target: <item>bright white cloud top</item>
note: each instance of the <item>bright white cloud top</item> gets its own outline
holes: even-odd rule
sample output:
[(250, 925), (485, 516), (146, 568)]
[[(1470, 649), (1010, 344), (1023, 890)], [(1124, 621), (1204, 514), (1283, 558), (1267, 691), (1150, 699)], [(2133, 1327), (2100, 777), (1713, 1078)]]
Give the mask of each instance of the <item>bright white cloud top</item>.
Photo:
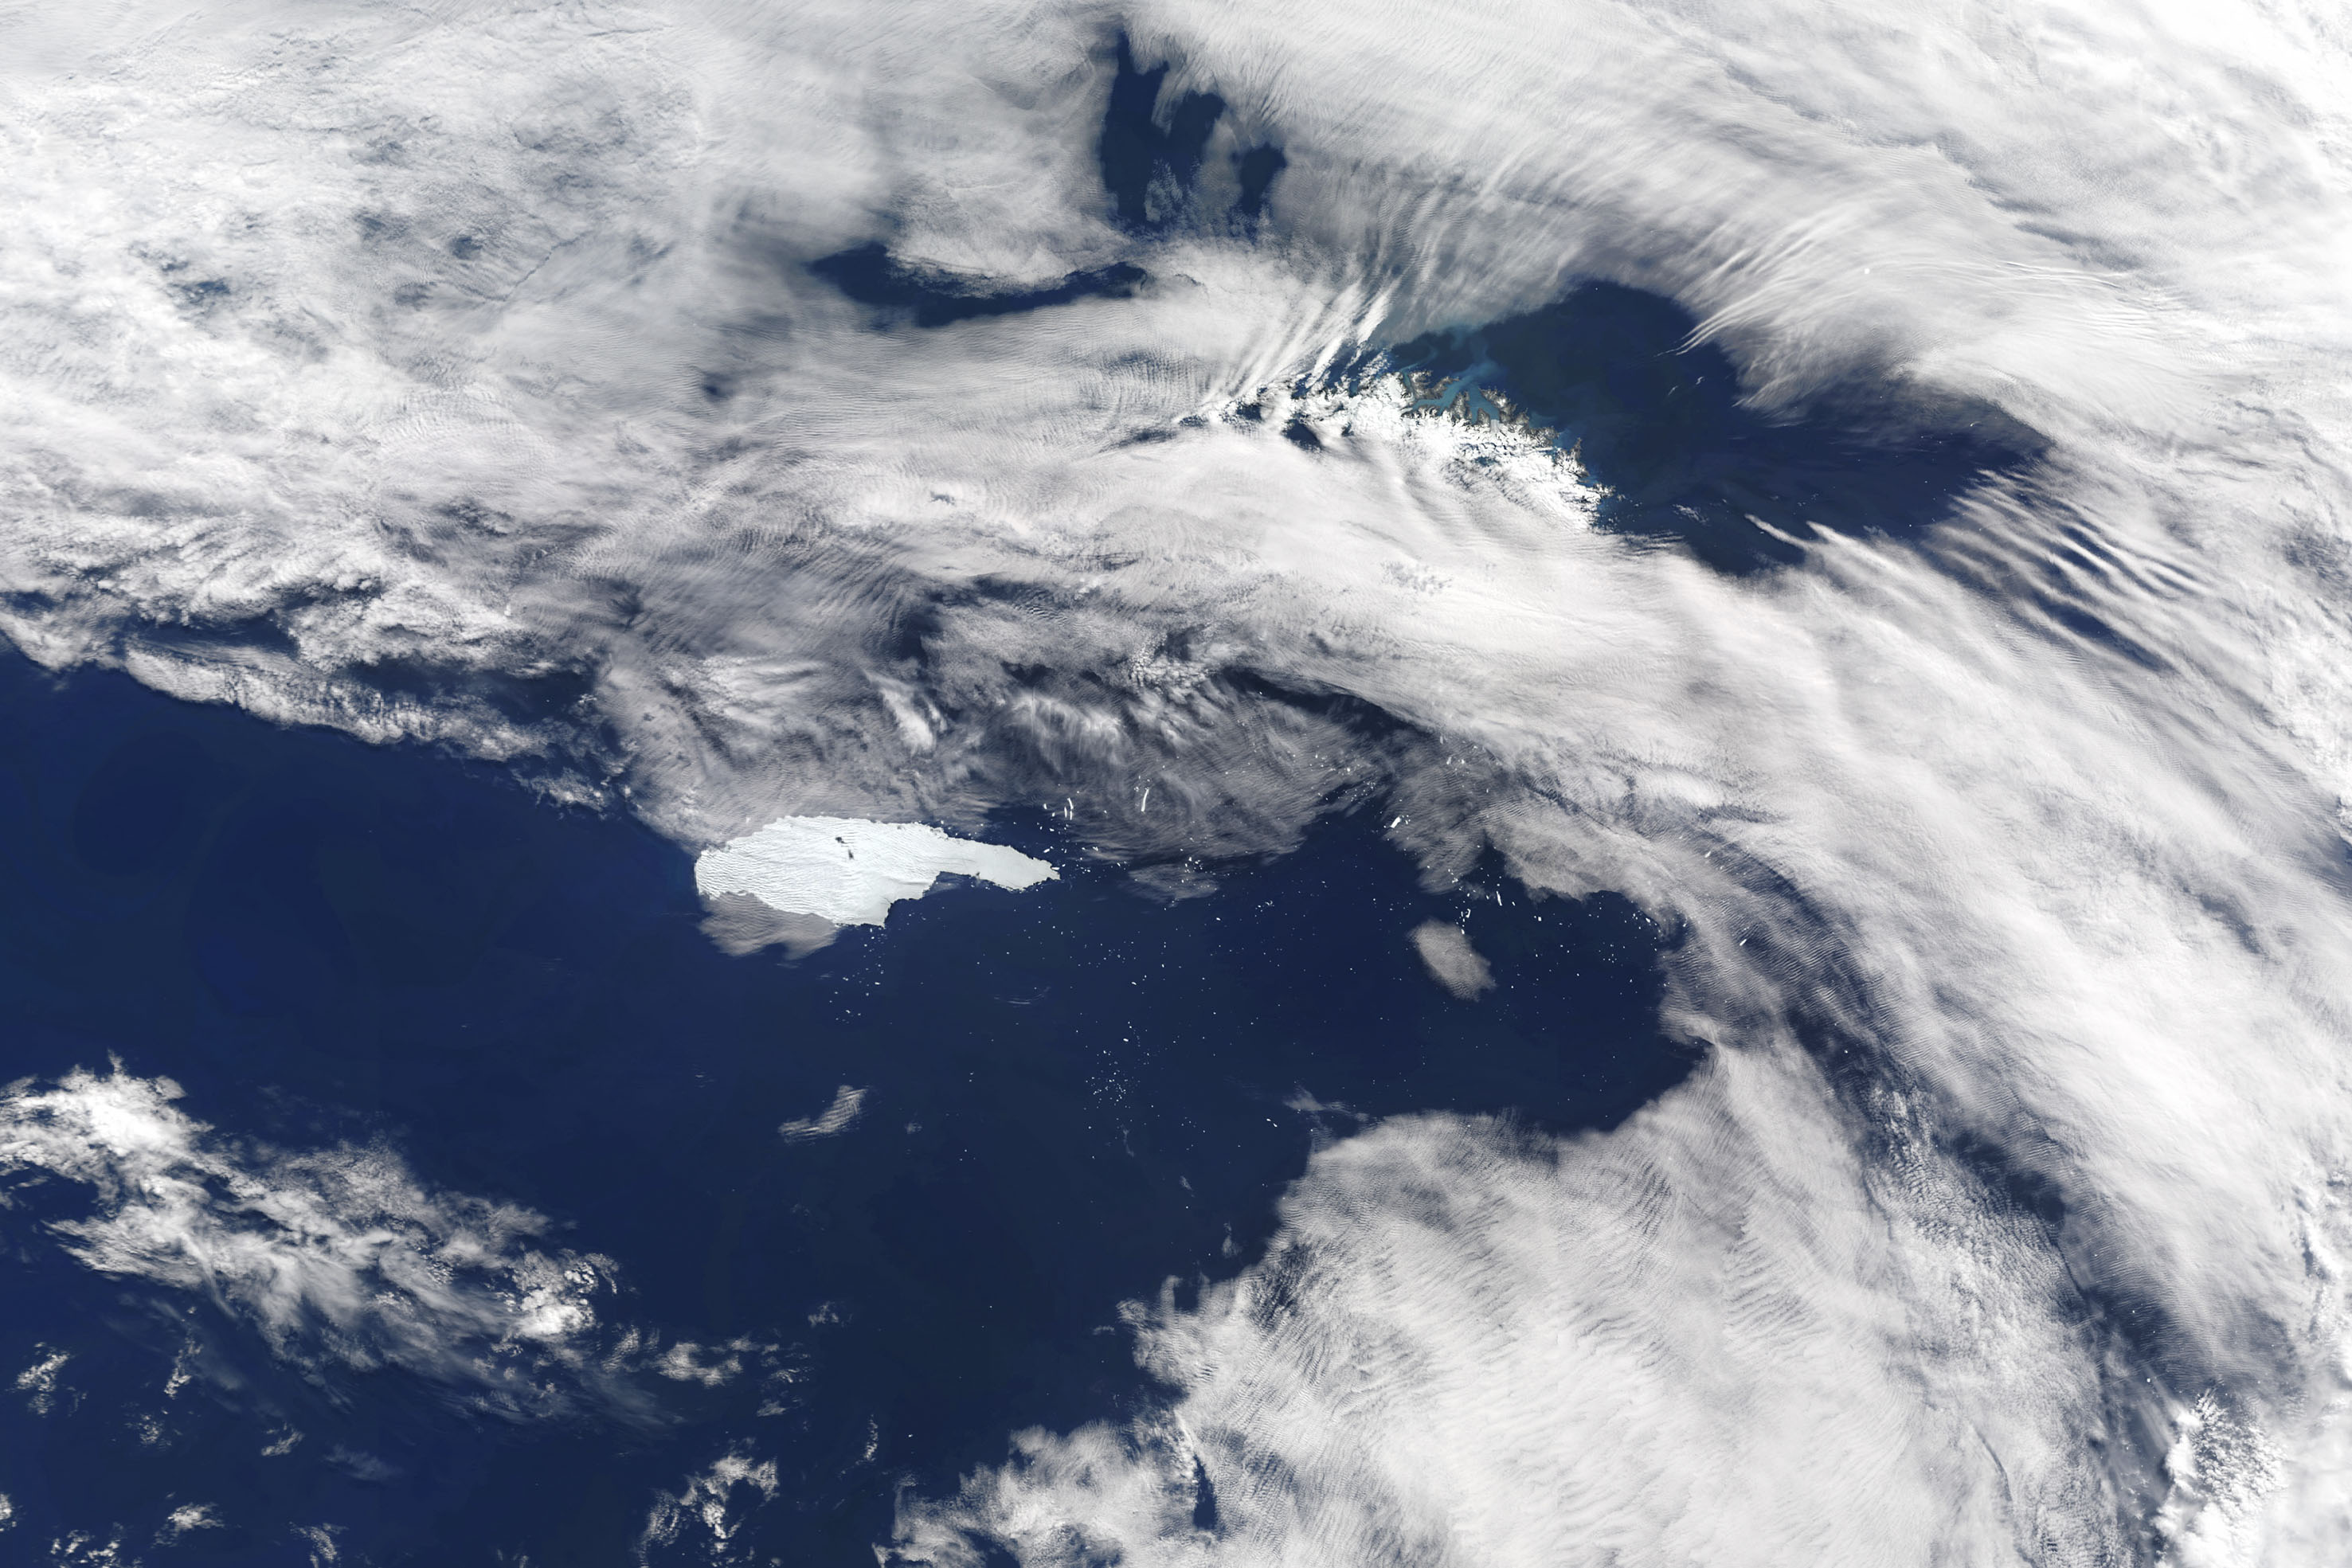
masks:
[[(1011, 850), (822, 810), (960, 821), (1051, 793), (1088, 851), (1146, 864), (1284, 851), (1342, 789), (1374, 788), (1433, 883), (1495, 854), (1529, 889), (1622, 892), (1676, 931), (1664, 1022), (1707, 1066), (1614, 1133), (1550, 1141), (1450, 1115), (1399, 1122), (1316, 1155), (1262, 1268), (1149, 1323), (1142, 1347), (1177, 1391), (1160, 1427), (1023, 1435), (1027, 1459), (904, 1511), (906, 1559), (1144, 1563), (2341, 1563), (2351, 1559), (2352, 900), (2344, 871), (2352, 787), (2352, 60), (2336, 9), (2311, 5), (1139, 5), (1135, 48), (1286, 151), (1266, 244), (1208, 226), (1159, 238), (1138, 297), (889, 331), (808, 266), (884, 235), (908, 266), (1034, 288), (1127, 256), (1093, 164), (1107, 17), (1076, 4), (646, 9), (234, 8), (184, 26), (166, 9), (21, 8), (0, 25), (0, 189), (17, 221), (0, 254), (0, 632), (45, 664), (109, 664), (175, 695), (511, 761), (559, 794), (615, 798), (682, 844), (782, 818), (697, 862), (701, 891), (836, 924), (875, 924), (949, 872), (1024, 888), (1054, 873)], [(1415, 414), (1393, 384), (1339, 406), (1316, 387), (1356, 348), (1537, 308), (1586, 277), (1675, 298), (1767, 412), (1969, 400), (2046, 436), (2036, 470), (1988, 481), (1924, 540), (1812, 540), (1801, 570), (1741, 580), (1599, 528), (1579, 474), (1505, 433)], [(21, 1161), (123, 1181), (100, 1112), (130, 1091), (80, 1083), (16, 1109)], [(229, 1239), (220, 1211), (135, 1185), (81, 1245), (110, 1270), (129, 1219), (191, 1258)], [(272, 1197), (194, 1143), (172, 1157), (259, 1214)], [(1192, 1530), (1195, 1474), (1224, 1500), (1221, 1537)], [(335, 1273), (299, 1275), (298, 1303), (344, 1299)]]
[(925, 896), (942, 875), (960, 874), (1017, 892), (1057, 876), (1051, 864), (1004, 846), (955, 837), (925, 824), (818, 816), (785, 818), (698, 856), (695, 872), (698, 890), (708, 898), (747, 894), (781, 913), (817, 916), (835, 925), (883, 925), (895, 904)]
[(41, 1176), (89, 1189), (88, 1213), (52, 1223), (50, 1232), (93, 1270), (205, 1298), (255, 1330), (275, 1355), (322, 1384), (395, 1367), (465, 1410), (517, 1423), (591, 1412), (628, 1423), (654, 1419), (647, 1380), (735, 1375), (741, 1361), (712, 1369), (701, 1346), (679, 1341), (657, 1360), (643, 1335), (603, 1319), (620, 1289), (614, 1260), (549, 1244), (546, 1218), (520, 1206), (425, 1186), (389, 1148), (342, 1145), (293, 1152), (239, 1145), (179, 1108), (180, 1085), (117, 1070), (104, 1077), (78, 1070), (53, 1085), (21, 1081), (0, 1092), (0, 1181)]

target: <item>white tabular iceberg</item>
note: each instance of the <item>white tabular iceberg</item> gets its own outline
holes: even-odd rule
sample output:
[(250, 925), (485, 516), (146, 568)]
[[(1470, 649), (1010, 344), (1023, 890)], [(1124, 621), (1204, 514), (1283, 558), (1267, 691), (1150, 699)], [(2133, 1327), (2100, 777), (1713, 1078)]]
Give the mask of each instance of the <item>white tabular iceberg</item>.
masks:
[(836, 926), (883, 924), (895, 903), (925, 895), (942, 873), (963, 874), (1018, 892), (1057, 875), (1050, 864), (1003, 846), (956, 838), (927, 825), (827, 817), (794, 817), (779, 820), (748, 836), (703, 852), (695, 863), (698, 887), (707, 900), (744, 894), (782, 913), (816, 916)]

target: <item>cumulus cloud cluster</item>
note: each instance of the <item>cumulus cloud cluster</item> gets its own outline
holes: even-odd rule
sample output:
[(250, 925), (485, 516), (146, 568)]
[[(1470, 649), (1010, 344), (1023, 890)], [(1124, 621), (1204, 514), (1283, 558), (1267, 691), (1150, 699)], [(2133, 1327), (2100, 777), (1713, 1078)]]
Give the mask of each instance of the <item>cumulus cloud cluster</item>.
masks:
[[(1609, 1137), (1561, 1142), (1461, 1117), (1395, 1121), (1325, 1150), (1285, 1205), (1283, 1239), (1270, 1258), (1191, 1310), (1139, 1313), (1147, 1364), (1181, 1392), (1171, 1409), (1124, 1429), (1024, 1435), (1014, 1468), (977, 1477), (961, 1498), (905, 1511), (896, 1548), (903, 1562), (979, 1563), (973, 1538), (997, 1537), (1031, 1562), (1414, 1563), (1916, 1561), (1928, 1544), (1955, 1562), (2005, 1560), (2024, 1540), (2047, 1562), (2127, 1560), (2130, 1477), (2078, 1462), (2085, 1448), (2119, 1440), (2097, 1385), (2096, 1340), (2029, 1218), (1966, 1191), (1937, 1195), (1975, 1211), (1967, 1229), (1877, 1202), (1886, 1179), (1853, 1158), (1817, 1079), (1788, 1063), (1727, 1053), (1683, 1092)], [(1987, 1367), (2068, 1368), (2020, 1388), (1986, 1379)]]
[[(90, 1269), (204, 1297), (258, 1334), (279, 1358), (316, 1377), (388, 1367), (420, 1379), (462, 1407), (516, 1421), (581, 1409), (629, 1421), (656, 1418), (638, 1375), (712, 1383), (740, 1374), (746, 1343), (713, 1353), (682, 1343), (659, 1353), (598, 1312), (617, 1290), (610, 1260), (547, 1245), (544, 1218), (511, 1205), (424, 1186), (389, 1149), (352, 1147), (291, 1152), (242, 1146), (185, 1113), (171, 1080), (137, 1078), (118, 1069), (105, 1077), (79, 1071), (49, 1087), (19, 1082), (0, 1099), (0, 1174), (18, 1184), (51, 1178), (89, 1189), (89, 1214), (44, 1221), (44, 1229)], [(18, 1380), (42, 1406), (54, 1399), (58, 1354)]]
[[(1190, 1312), (1145, 1314), (1141, 1346), (1177, 1390), (1140, 1427), (1036, 1436), (955, 1500), (908, 1502), (899, 1552), (945, 1563), (1004, 1540), (1022, 1556), (1503, 1561), (1654, 1554), (1862, 1563), (2014, 1552), (2037, 1562), (2336, 1560), (2345, 1554), (2343, 1189), (2352, 1151), (2342, 803), (2352, 772), (2346, 429), (2347, 47), (2319, 10), (2043, 3), (1709, 10), (1633, 4), (1318, 7), (1193, 0), (1108, 16), (1086, 5), (362, 11), (14, 16), (0, 182), (23, 220), (0, 256), (0, 630), (45, 663), (109, 662), (182, 695), (507, 758), (559, 793), (620, 801), (697, 850), (791, 814), (974, 823), (1002, 805), (1051, 806), (1099, 854), (1163, 871), (1288, 847), (1319, 811), (1380, 791), (1394, 838), (1440, 883), (1492, 847), (1532, 889), (1624, 892), (1676, 930), (1668, 1023), (1715, 1051), (1708, 1070), (1614, 1134), (1554, 1143), (1444, 1117), (1398, 1123), (1320, 1153), (1268, 1261)], [(1801, 566), (1744, 580), (1601, 526), (1608, 498), (1574, 454), (1359, 367), (1365, 350), (1530, 309), (1593, 277), (1675, 297), (1737, 366), (1750, 411), (1910, 433), (1979, 408), (2042, 434), (2036, 463), (1976, 484), (1926, 538), (1792, 537)], [(165, 1162), (76, 1245), (146, 1269), (240, 1234), (185, 1191), (264, 1204), (178, 1134), (107, 1158)], [(1097, 159), (1120, 24), (1159, 82), (1161, 160), (1129, 204)], [(331, 1321), (345, 1272), (241, 1285), (260, 1321)], [(415, 1286), (402, 1298), (508, 1344), (537, 1311)], [(1284, 162), (1260, 218), (1236, 218), (1239, 156), (1277, 143)], [(1188, 190), (1171, 128), (1219, 98)], [(426, 1356), (386, 1317), (369, 1354)], [(40, 1114), (99, 1115), (88, 1087)]]
[(761, 1507), (775, 1500), (782, 1485), (773, 1459), (756, 1459), (745, 1451), (730, 1451), (688, 1479), (677, 1492), (658, 1495), (636, 1545), (639, 1563), (688, 1563), (716, 1567), (762, 1561), (742, 1537), (747, 1524)]

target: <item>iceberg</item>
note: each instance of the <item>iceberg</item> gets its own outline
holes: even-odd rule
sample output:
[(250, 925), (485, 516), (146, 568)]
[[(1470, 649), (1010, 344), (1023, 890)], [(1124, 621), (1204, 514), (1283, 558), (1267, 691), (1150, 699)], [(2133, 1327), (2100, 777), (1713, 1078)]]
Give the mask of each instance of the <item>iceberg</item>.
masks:
[(814, 916), (835, 925), (883, 925), (895, 904), (924, 896), (942, 874), (961, 874), (1018, 892), (1056, 876), (1052, 865), (1007, 847), (955, 837), (925, 824), (829, 817), (790, 817), (699, 854), (695, 870), (698, 889), (713, 903), (730, 894), (747, 895), (782, 914)]

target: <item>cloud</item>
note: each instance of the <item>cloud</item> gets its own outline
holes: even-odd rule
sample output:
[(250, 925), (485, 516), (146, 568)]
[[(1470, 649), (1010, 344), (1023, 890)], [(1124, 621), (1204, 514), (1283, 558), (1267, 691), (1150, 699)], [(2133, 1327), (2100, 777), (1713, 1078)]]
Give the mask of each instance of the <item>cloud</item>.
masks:
[[(1434, 886), (1493, 852), (1534, 889), (1624, 892), (1675, 931), (1667, 1023), (1718, 1063), (1637, 1129), (1532, 1154), (1495, 1128), (1414, 1122), (1325, 1150), (1277, 1247), (1329, 1300), (1294, 1307), (1267, 1273), (1146, 1334), (1192, 1437), (1095, 1432), (1158, 1482), (1041, 1437), (1034, 1468), (1096, 1489), (987, 1490), (942, 1523), (1061, 1550), (988, 1511), (1052, 1495), (1066, 1524), (1146, 1555), (1194, 1550), (1186, 1453), (1209, 1475), (1229, 1549), (1276, 1558), (1334, 1541), (1538, 1554), (1496, 1499), (1540, 1486), (1582, 1540), (1866, 1554), (1880, 1527), (2045, 1554), (2043, 1527), (2083, 1550), (2345, 1556), (2341, 1181), (2352, 1157), (2342, 835), (2352, 782), (2344, 173), (2339, 43), (2291, 11), (2053, 5), (1708, 11), (1601, 3), (1447, 11), (1196, 3), (1137, 12), (1134, 57), (1225, 105), (1200, 167), (1277, 142), (1284, 161), (1254, 240), (1145, 185), (1141, 232), (1100, 178), (1112, 37), (1092, 7), (530, 12), (440, 21), (351, 10), (241, 14), (173, 32), (57, 9), (12, 18), (1, 185), (24, 218), (1, 262), (2, 631), (46, 664), (110, 663), (184, 696), (500, 758), (568, 799), (622, 802), (693, 850), (815, 814), (974, 828), (1004, 805), (1050, 808), (1087, 850), (1153, 873), (1290, 848), (1320, 812), (1372, 796)], [(2046, 440), (2033, 465), (1982, 478), (1924, 538), (1801, 537), (1799, 569), (1740, 580), (1601, 526), (1608, 499), (1574, 455), (1509, 423), (1433, 413), (1363, 350), (1538, 308), (1586, 277), (1672, 295), (1731, 358), (1752, 414), (1927, 438), (1990, 409)], [(519, 1327), (540, 1276), (526, 1236), (341, 1153), (251, 1166), (180, 1133), (88, 1166), (102, 1209), (75, 1247), (158, 1279), (219, 1254), (223, 1299), (320, 1365), (352, 1345), (473, 1389), (410, 1324), (448, 1325), (493, 1366), (562, 1354)], [(878, 243), (903, 280), (1011, 301), (1137, 267), (1149, 284), (935, 326), (876, 319), (810, 266)], [(381, 1209), (425, 1248), (496, 1234), (440, 1295), (331, 1228), (319, 1265), (278, 1260), (299, 1215)], [(1769, 1437), (1794, 1425), (1893, 1500), (1876, 1525), (1837, 1473), (1786, 1475)], [(1457, 1527), (1417, 1490), (1418, 1431), (1462, 1434), (1441, 1465), (1473, 1512)], [(1604, 1402), (1564, 1367), (1634, 1391)]]
[(833, 944), (842, 928), (818, 915), (782, 913), (751, 894), (720, 894), (703, 897), (706, 917), (699, 925), (702, 933), (729, 956), (745, 956), (771, 946), (782, 946), (789, 957), (799, 958)]
[(688, 1478), (679, 1491), (658, 1496), (636, 1546), (640, 1564), (682, 1561), (718, 1565), (758, 1561), (751, 1547), (739, 1539), (751, 1513), (776, 1498), (781, 1484), (774, 1459), (754, 1460), (746, 1449), (723, 1454), (704, 1470)]
[(192, 1531), (220, 1528), (221, 1521), (217, 1518), (214, 1505), (207, 1503), (183, 1504), (172, 1510), (156, 1538), (156, 1544), (173, 1544)]
[(1024, 1562), (1461, 1563), (1703, 1560), (1725, 1564), (1908, 1561), (1928, 1542), (1963, 1560), (2001, 1558), (2029, 1542), (2049, 1562), (2099, 1562), (2127, 1553), (2128, 1478), (2110, 1469), (2121, 1430), (2147, 1413), (2112, 1406), (2097, 1370), (2103, 1330), (2086, 1316), (2032, 1218), (1927, 1149), (1901, 1179), (1855, 1158), (1833, 1099), (1806, 1065), (1728, 1052), (1612, 1135), (1557, 1139), (1457, 1115), (1399, 1119), (1317, 1152), (1266, 1260), (1188, 1310), (1135, 1309), (1144, 1364), (1176, 1388), (1171, 1405), (1128, 1427), (1023, 1435), (1013, 1464), (974, 1475), (960, 1497), (903, 1507), (894, 1550), (904, 1563), (978, 1563), (995, 1542)]
[(1460, 927), (1433, 921), (1416, 926), (1411, 935), (1414, 946), (1433, 978), (1459, 999), (1474, 1000), (1494, 984), (1490, 966), (1472, 946), (1465, 933)]
[[(0, 1175), (44, 1175), (88, 1187), (94, 1204), (88, 1217), (50, 1221), (47, 1227), (71, 1255), (96, 1270), (201, 1296), (255, 1331), (278, 1357), (317, 1377), (393, 1367), (426, 1382), (460, 1407), (518, 1421), (583, 1407), (631, 1420), (658, 1417), (634, 1375), (651, 1354), (632, 1333), (610, 1333), (599, 1310), (618, 1290), (611, 1260), (544, 1244), (545, 1219), (526, 1209), (422, 1186), (389, 1149), (345, 1146), (306, 1152), (272, 1151), (224, 1138), (178, 1108), (179, 1088), (168, 1079), (141, 1079), (117, 1069), (105, 1078), (78, 1071), (48, 1088), (19, 1083), (0, 1103)], [(711, 1380), (692, 1345), (673, 1345), (653, 1371)], [(18, 1378), (38, 1404), (55, 1400), (58, 1354)]]
[(18, 1374), (14, 1386), (26, 1396), (26, 1407), (38, 1416), (49, 1416), (62, 1405), (69, 1409), (79, 1402), (79, 1396), (69, 1389), (59, 1389), (59, 1374), (70, 1358), (68, 1353), (44, 1345), (39, 1347), (39, 1358)]
[(845, 1130), (860, 1116), (867, 1090), (842, 1085), (824, 1113), (814, 1118), (795, 1118), (780, 1124), (779, 1133), (788, 1142), (805, 1142), (834, 1135)]

